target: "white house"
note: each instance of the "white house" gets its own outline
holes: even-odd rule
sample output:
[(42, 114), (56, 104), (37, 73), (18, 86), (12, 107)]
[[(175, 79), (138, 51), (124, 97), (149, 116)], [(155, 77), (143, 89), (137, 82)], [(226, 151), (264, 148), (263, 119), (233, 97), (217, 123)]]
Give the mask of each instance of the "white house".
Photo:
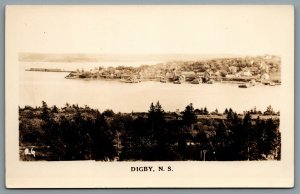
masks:
[(269, 80), (270, 78), (270, 76), (266, 73), (264, 73), (261, 77), (262, 82), (264, 80)]
[(245, 72), (244, 70), (242, 75), (245, 76), (252, 76), (251, 72), (249, 70), (245, 70)]

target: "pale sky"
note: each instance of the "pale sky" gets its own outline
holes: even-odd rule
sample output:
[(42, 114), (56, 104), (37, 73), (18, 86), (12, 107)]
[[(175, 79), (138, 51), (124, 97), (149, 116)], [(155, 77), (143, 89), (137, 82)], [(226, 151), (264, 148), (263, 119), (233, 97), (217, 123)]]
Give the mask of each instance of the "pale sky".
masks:
[(8, 9), (8, 25), (14, 25), (7, 33), (11, 33), (10, 37), (14, 37), (13, 43), (20, 52), (59, 53), (134, 53), (141, 53), (145, 54), (154, 53), (182, 53), (205, 54), (240, 54), (244, 55), (263, 54), (284, 54), (286, 48), (290, 48), (293, 41), (293, 11), (291, 6), (173, 6), (130, 6), (31, 6)]

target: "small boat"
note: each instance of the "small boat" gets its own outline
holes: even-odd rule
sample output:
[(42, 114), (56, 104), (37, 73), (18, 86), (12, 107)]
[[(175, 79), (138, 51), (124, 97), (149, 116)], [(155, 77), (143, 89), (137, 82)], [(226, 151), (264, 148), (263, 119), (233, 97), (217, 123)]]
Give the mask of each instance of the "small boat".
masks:
[(176, 84), (181, 84), (181, 81), (177, 80), (172, 83)]
[(265, 84), (263, 85), (270, 85), (270, 81), (265, 81), (261, 83)]
[(66, 79), (78, 79), (80, 77), (78, 76), (65, 76)]
[(241, 84), (237, 87), (242, 88), (249, 88), (251, 85), (248, 83), (244, 84)]
[(276, 85), (273, 81), (272, 83), (271, 81), (270, 86), (275, 86)]

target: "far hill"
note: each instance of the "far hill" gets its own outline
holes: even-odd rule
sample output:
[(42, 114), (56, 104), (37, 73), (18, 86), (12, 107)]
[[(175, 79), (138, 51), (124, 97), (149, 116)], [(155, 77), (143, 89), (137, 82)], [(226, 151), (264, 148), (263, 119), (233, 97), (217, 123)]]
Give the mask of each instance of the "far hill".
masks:
[(157, 61), (161, 62), (172, 61), (183, 61), (194, 60), (192, 61), (200, 60), (204, 60), (216, 58), (220, 58), (229, 57), (229, 58), (236, 57), (241, 57), (241, 55), (212, 55), (190, 54), (178, 54), (174, 53), (172, 54), (67, 54), (45, 53), (19, 53), (19, 61), (22, 62), (71, 62), (69, 63), (76, 62), (105, 62), (120, 61), (124, 62), (128, 61)]

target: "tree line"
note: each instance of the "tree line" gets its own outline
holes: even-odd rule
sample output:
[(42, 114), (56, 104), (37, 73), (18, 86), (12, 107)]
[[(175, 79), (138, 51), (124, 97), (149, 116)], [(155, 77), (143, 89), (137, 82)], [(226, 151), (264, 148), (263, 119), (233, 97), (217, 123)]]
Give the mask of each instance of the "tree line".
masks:
[[(19, 109), (19, 136), (20, 148), (33, 147), (36, 151), (36, 160), (60, 161), (65, 160), (93, 160), (106, 161), (110, 160), (129, 161), (162, 161), (203, 160), (216, 161), (253, 160), (264, 160), (269, 159), (280, 160), (281, 154), (281, 134), (279, 130), (279, 116), (271, 116), (267, 118), (253, 117), (253, 111), (245, 111), (243, 116), (239, 115), (230, 108), (225, 110), (222, 117), (200, 117), (192, 104), (187, 105), (184, 111), (180, 113), (165, 112), (160, 103), (151, 103), (148, 112), (142, 113), (115, 113), (111, 110), (106, 110), (101, 113), (97, 109), (93, 109), (87, 106), (83, 107), (68, 104), (61, 108), (54, 106), (49, 108), (46, 102), (42, 102), (42, 106), (34, 108), (27, 106)], [(20, 160), (26, 160), (21, 153)], [(207, 109), (200, 109), (206, 114)]]

